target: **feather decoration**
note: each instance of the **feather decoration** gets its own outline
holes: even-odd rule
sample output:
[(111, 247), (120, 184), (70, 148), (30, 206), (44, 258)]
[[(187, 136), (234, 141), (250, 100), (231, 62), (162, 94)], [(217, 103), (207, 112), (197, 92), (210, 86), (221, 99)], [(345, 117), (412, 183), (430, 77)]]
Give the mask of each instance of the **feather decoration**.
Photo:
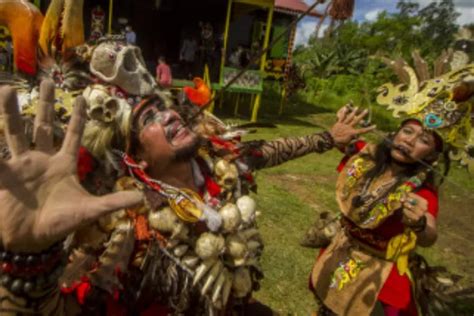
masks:
[(412, 53), (412, 56), (417, 74), (420, 82), (430, 79), (431, 77), (428, 66), (427, 62), (421, 57), (418, 50), (414, 50)]

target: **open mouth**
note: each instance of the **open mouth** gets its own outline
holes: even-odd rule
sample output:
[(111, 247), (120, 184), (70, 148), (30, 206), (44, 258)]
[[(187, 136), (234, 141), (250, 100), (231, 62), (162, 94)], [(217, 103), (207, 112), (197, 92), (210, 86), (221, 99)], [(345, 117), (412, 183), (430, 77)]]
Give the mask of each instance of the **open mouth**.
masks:
[(166, 131), (166, 137), (169, 142), (185, 133), (186, 130), (182, 121), (178, 119), (173, 120), (167, 124)]

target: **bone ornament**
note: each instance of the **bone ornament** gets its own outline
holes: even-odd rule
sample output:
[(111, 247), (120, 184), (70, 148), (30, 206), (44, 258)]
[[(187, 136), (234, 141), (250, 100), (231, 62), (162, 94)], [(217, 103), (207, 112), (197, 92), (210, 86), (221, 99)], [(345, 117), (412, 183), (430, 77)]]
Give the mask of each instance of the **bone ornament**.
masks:
[(111, 233), (114, 230), (120, 225), (124, 224), (128, 222), (127, 215), (125, 210), (120, 210), (115, 212), (114, 212), (106, 216), (99, 218), (98, 222), (99, 226), (103, 231), (107, 233)]
[(130, 94), (143, 96), (152, 94), (157, 88), (156, 82), (146, 68), (140, 49), (136, 46), (126, 45), (116, 42), (105, 42), (98, 45), (93, 51), (90, 63), (90, 72), (101, 80), (105, 82), (119, 87)]
[(251, 224), (255, 221), (256, 215), (256, 203), (254, 199), (247, 195), (245, 195), (236, 200), (236, 204), (241, 214), (241, 218), (243, 223), (247, 225)]
[(246, 241), (241, 236), (237, 235), (231, 235), (226, 238), (226, 252), (232, 259), (235, 266), (239, 266), (244, 265), (249, 254)]
[(184, 240), (188, 239), (189, 228), (181, 221), (173, 210), (169, 207), (165, 207), (157, 211), (151, 211), (148, 216), (150, 227), (160, 232), (160, 233), (171, 234), (171, 239)]
[(219, 255), (223, 253), (225, 245), (225, 241), (223, 237), (210, 233), (203, 233), (196, 242), (195, 249), (196, 254), (204, 261), (209, 260), (216, 260)]
[(217, 183), (224, 189), (228, 191), (232, 191), (235, 187), (237, 183), (238, 175), (238, 170), (235, 164), (222, 159), (215, 164), (214, 171), (217, 179)]
[(101, 85), (93, 85), (87, 87), (83, 92), (83, 97), (87, 100), (88, 106), (87, 113), (90, 118), (104, 123), (112, 123), (115, 119), (128, 105), (125, 101), (116, 97), (111, 96), (108, 91), (106, 87)]
[(183, 264), (189, 268), (194, 269), (200, 261), (199, 257), (198, 257), (194, 255), (187, 255), (183, 257), (181, 261)]
[(235, 271), (233, 276), (234, 276), (232, 284), (233, 295), (237, 298), (242, 298), (248, 295), (250, 292), (252, 288), (252, 282), (249, 269), (248, 268), (240, 267)]
[(241, 215), (236, 205), (231, 203), (228, 203), (222, 207), (219, 211), (220, 216), (221, 215), (223, 223), (222, 227), (223, 231), (228, 233), (230, 232), (234, 232), (239, 226), (241, 222)]

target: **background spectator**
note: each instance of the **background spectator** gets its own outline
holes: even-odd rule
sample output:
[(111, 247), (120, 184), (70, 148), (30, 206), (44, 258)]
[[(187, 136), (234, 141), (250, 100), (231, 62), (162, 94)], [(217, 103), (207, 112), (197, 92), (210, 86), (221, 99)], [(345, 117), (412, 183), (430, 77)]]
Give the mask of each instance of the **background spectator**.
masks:
[(164, 88), (168, 88), (171, 87), (172, 83), (172, 75), (171, 70), (168, 64), (167, 64), (164, 56), (160, 56), (158, 59), (158, 64), (156, 68), (156, 80), (160, 87)]
[(126, 32), (125, 33), (126, 41), (127, 43), (132, 45), (136, 45), (136, 33), (135, 33), (130, 25), (127, 25), (125, 29)]
[(185, 38), (182, 45), (180, 52), (180, 60), (182, 63), (184, 68), (185, 74), (190, 80), (193, 76), (192, 69), (193, 71), (193, 65), (195, 61), (195, 57), (198, 46), (196, 39), (192, 38)]

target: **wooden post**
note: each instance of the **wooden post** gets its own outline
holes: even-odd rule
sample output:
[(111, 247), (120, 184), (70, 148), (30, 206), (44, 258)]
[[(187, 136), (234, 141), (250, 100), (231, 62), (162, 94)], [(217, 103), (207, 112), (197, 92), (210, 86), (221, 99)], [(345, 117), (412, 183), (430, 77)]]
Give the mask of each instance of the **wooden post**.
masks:
[(260, 105), (261, 99), (261, 93), (260, 93), (256, 95), (253, 107), (253, 109), (251, 118), (251, 122), (256, 122), (257, 120), (258, 109)]
[(295, 39), (296, 31), (296, 25), (294, 25), (290, 32), (289, 40), (288, 43), (288, 47), (286, 63), (285, 68), (282, 85), (281, 99), (280, 104), (279, 114), (280, 116), (283, 112), (283, 108), (286, 102), (288, 85), (289, 79), (289, 74), (291, 70), (292, 64), (293, 51), (293, 47)]
[(223, 46), (221, 54), (222, 54), (221, 59), (220, 71), (219, 76), (219, 83), (223, 85), (223, 69), (225, 64), (227, 47), (228, 38), (228, 34), (230, 26), (231, 11), (232, 7), (233, 0), (228, 0), (228, 4), (227, 9), (225, 26), (224, 35), (224, 39)]
[(112, 34), (112, 27), (113, 9), (113, 1), (115, 0), (109, 0), (109, 7), (108, 24), (108, 34)]
[(240, 99), (240, 95), (242, 94), (238, 93), (237, 92), (236, 103), (234, 109), (234, 116), (237, 116), (238, 114)]
[[(264, 47), (265, 50), (268, 46), (270, 37), (272, 21), (273, 17), (274, 8), (273, 4), (269, 9), (269, 13), (267, 18), (266, 29), (263, 47)], [(258, 94), (257, 94), (253, 108), (251, 119), (252, 123), (257, 121), (258, 111), (260, 106), (261, 98), (261, 93), (260, 93)], [(261, 57), (260, 68), (261, 73), (263, 74), (263, 73), (265, 66), (267, 54), (268, 52)]]

